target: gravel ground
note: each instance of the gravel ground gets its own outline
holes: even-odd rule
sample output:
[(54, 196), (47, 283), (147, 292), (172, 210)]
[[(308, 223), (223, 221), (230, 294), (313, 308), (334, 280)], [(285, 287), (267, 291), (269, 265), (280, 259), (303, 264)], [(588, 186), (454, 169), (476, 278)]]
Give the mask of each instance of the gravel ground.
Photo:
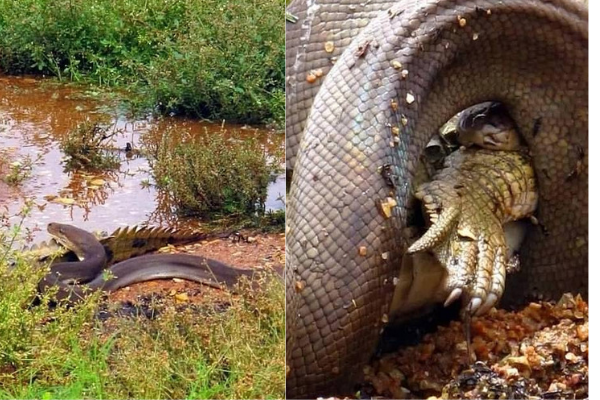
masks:
[(493, 309), (487, 316), (472, 318), (470, 327), (471, 341), (471, 363), (469, 359), (464, 327), (461, 322), (453, 321), (447, 326), (438, 328), (436, 332), (424, 336), (418, 345), (404, 348), (384, 356), (364, 368), (365, 378), (362, 393), (363, 397), (451, 399), (522, 398), (586, 398), (588, 394), (588, 304), (579, 297), (567, 294), (557, 303), (532, 303), (517, 312)]

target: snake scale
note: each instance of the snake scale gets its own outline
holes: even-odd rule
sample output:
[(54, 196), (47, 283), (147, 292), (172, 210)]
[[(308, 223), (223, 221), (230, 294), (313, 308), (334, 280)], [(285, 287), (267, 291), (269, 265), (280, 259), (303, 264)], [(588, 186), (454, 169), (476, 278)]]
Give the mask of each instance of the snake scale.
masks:
[[(287, 167), (294, 170), (287, 208), (286, 262), (288, 397), (306, 398), (331, 393), (349, 393), (352, 382), (372, 353), (387, 319), (394, 282), (409, 244), (404, 234), (412, 197), (412, 181), (424, 146), (441, 125), (462, 109), (489, 100), (505, 104), (529, 147), (538, 182), (539, 200), (536, 216), (541, 225), (529, 231), (521, 250), (521, 271), (508, 279), (503, 301), (517, 303), (532, 295), (555, 298), (567, 291), (587, 294), (588, 242), (588, 13), (583, 3), (565, 0), (441, 0), (363, 1), (304, 0), (292, 2), (287, 10), (299, 20), (287, 23), (286, 39), (287, 103)], [(396, 204), (389, 219), (380, 213), (376, 204), (391, 195)], [(386, 164), (397, 183), (391, 188), (379, 173)]]

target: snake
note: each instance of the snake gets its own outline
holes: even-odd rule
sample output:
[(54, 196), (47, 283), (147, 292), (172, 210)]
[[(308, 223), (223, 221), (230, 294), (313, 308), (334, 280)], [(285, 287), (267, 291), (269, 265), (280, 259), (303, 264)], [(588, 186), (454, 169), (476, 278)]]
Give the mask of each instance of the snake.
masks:
[(194, 281), (217, 288), (226, 287), (232, 289), (242, 275), (252, 279), (253, 271), (236, 268), (210, 258), (185, 254), (152, 254), (131, 258), (117, 263), (107, 268), (107, 257), (104, 247), (92, 233), (72, 225), (56, 223), (50, 223), (47, 228), (49, 233), (61, 244), (74, 251), (80, 260), (61, 262), (51, 265), (50, 270), (39, 283), (38, 290), (42, 293), (56, 287), (56, 299), (74, 303), (84, 299), (92, 293), (99, 290), (111, 292), (132, 284), (157, 279), (178, 278)]
[[(381, 332), (388, 322), (394, 284), (410, 244), (406, 236), (414, 195), (413, 181), (423, 149), (435, 132), (457, 112), (489, 100), (503, 104), (512, 116), (530, 154), (536, 176), (539, 196), (535, 217), (539, 224), (528, 231), (520, 250), (521, 270), (507, 278), (502, 305), (517, 304), (539, 297), (556, 298), (567, 291), (588, 295), (588, 10), (582, 2), (565, 0), (444, 0), (360, 1), (304, 0), (290, 3), (286, 35), (286, 167), (293, 172), (287, 205), (286, 236), (286, 282), (287, 398), (308, 398), (330, 393), (349, 394), (366, 361), (372, 356)], [(391, 216), (382, 215), (376, 206), (389, 196), (395, 201)], [(383, 166), (395, 180), (392, 188), (381, 175)]]

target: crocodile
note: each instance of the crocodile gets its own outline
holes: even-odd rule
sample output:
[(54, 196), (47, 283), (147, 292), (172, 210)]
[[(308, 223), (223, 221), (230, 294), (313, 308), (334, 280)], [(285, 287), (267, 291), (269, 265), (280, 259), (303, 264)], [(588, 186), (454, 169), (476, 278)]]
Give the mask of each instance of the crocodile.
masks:
[[(138, 225), (132, 226), (120, 227), (109, 235), (95, 234), (98, 240), (104, 248), (106, 255), (106, 264), (110, 265), (134, 257), (158, 250), (168, 245), (183, 245), (205, 240), (215, 235), (186, 229), (179, 229)], [(36, 260), (41, 263), (45, 262), (51, 258), (56, 262), (74, 261), (81, 258), (74, 251), (63, 245), (54, 237), (52, 239), (33, 245), (22, 250), (24, 256)]]
[[(518, 271), (520, 267), (519, 250), (537, 205), (538, 196), (534, 171), (522, 139), (514, 122), (505, 108), (500, 103), (486, 102), (467, 109), (453, 117), (426, 146), (420, 171), (415, 175), (415, 197), (420, 203), (420, 219), (429, 219), (429, 226), (424, 234), (419, 237), (419, 224), (414, 224), (415, 235), (404, 259), (390, 308), (390, 316), (401, 322), (430, 310), (438, 303), (443, 302), (446, 307), (460, 298), (483, 298), (484, 294), (463, 296), (463, 289), (482, 292), (482, 282), (492, 283), (490, 294), (482, 305), (478, 300), (463, 311), (474, 309), (477, 315), (483, 314), (497, 302), (504, 290), (506, 273)], [(480, 269), (476, 281), (470, 272), (478, 265), (487, 262), (487, 268)]]
[[(293, 175), (288, 199), (286, 237), (286, 328), (288, 375), (286, 396), (305, 398), (329, 393), (348, 394), (360, 370), (372, 354), (383, 327), (388, 323), (394, 284), (411, 244), (405, 234), (414, 201), (413, 182), (422, 152), (434, 132), (460, 110), (485, 101), (502, 102), (516, 122), (536, 173), (539, 200), (536, 212), (539, 229), (529, 230), (520, 251), (522, 270), (508, 277), (503, 303), (522, 303), (532, 296), (556, 298), (568, 291), (587, 294), (588, 248), (588, 36), (587, 9), (581, 2), (565, 0), (457, 0), (353, 1), (313, 0), (292, 2), (287, 11), (298, 19), (286, 23), (286, 162)], [(389, 198), (389, 213), (382, 213), (380, 205)], [(477, 296), (465, 300), (466, 308)]]

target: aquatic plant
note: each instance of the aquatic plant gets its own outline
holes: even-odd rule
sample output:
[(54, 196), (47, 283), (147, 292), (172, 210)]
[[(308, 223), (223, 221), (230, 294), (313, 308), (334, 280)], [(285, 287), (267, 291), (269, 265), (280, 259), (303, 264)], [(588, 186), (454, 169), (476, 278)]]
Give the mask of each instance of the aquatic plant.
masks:
[(107, 144), (113, 136), (120, 132), (117, 130), (112, 130), (97, 123), (87, 120), (77, 125), (68, 135), (65, 135), (59, 144), (60, 149), (66, 156), (64, 162), (66, 171), (77, 170), (111, 170), (120, 167), (120, 161), (119, 157), (107, 148)]
[(31, 155), (26, 155), (19, 160), (9, 162), (7, 155), (0, 155), (0, 178), (9, 185), (16, 186), (20, 184), (27, 179), (31, 177), (33, 168), (33, 166), (41, 159), (42, 155), (37, 155), (35, 159)]

